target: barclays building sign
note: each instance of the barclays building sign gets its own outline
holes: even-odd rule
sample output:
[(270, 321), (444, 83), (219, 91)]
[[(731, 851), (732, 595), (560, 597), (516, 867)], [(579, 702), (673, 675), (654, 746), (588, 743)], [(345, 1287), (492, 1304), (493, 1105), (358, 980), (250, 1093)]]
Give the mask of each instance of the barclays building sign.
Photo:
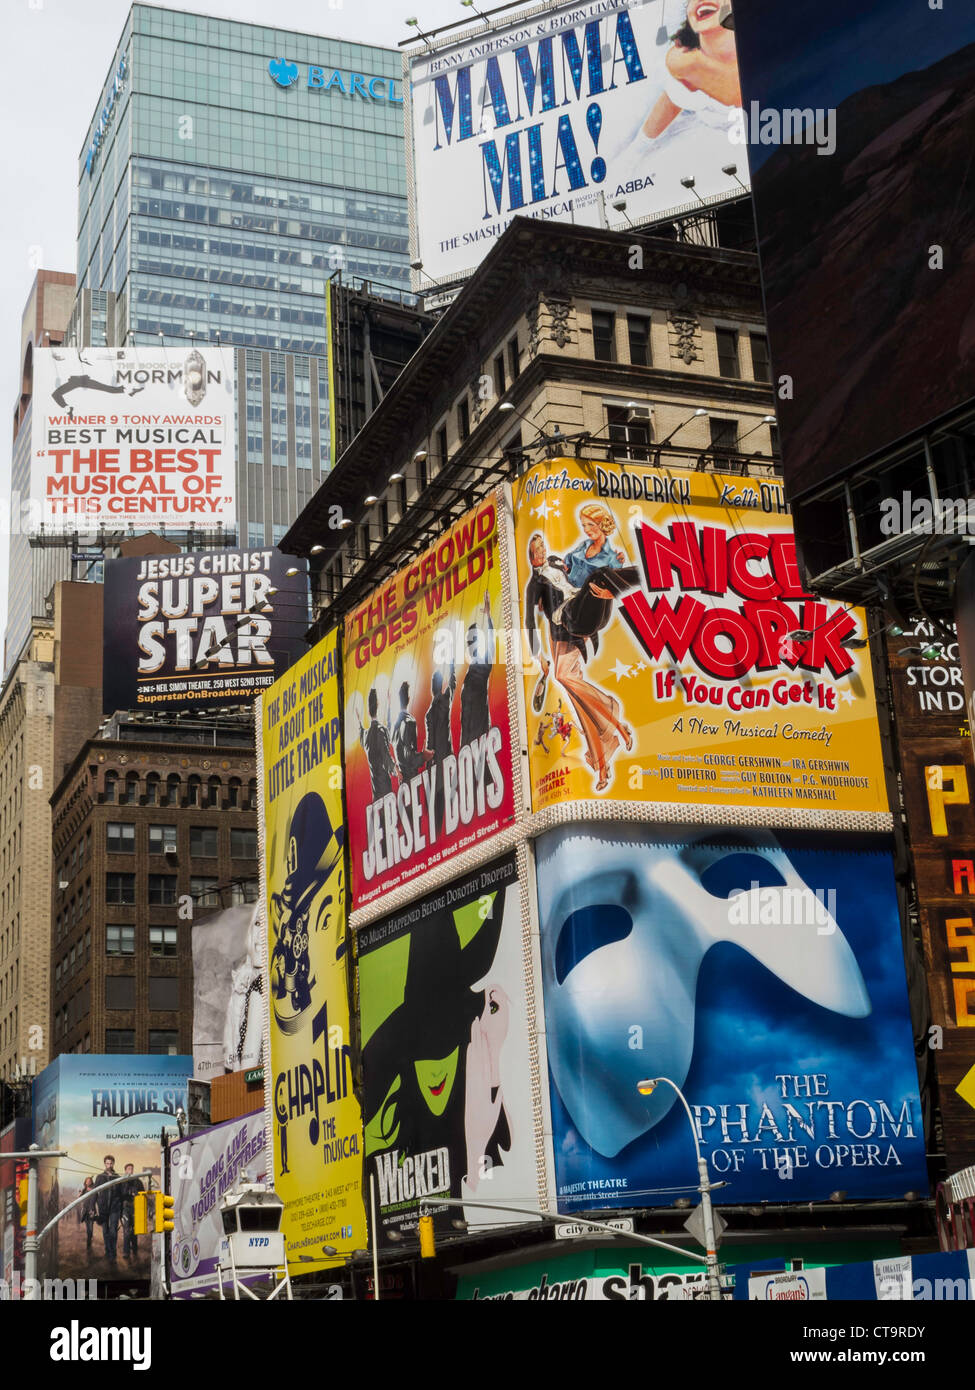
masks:
[[(395, 104), (402, 104), (403, 97), (395, 95), (395, 79), (382, 76), (366, 76), (356, 73), (343, 73), (338, 70), (328, 71), (321, 66), (309, 65), (307, 69), (306, 88), (327, 91), (338, 91), (347, 96), (360, 96), (373, 101), (388, 101)], [(285, 59), (275, 58), (269, 61), (267, 69), (270, 77), (278, 86), (286, 89), (298, 85), (300, 76), (298, 65)]]
[(127, 71), (126, 55), (122, 55), (107, 95), (107, 100), (93, 129), (92, 140), (86, 155), (85, 167), (90, 176), (96, 157), (114, 113), (117, 102), (122, 92)]

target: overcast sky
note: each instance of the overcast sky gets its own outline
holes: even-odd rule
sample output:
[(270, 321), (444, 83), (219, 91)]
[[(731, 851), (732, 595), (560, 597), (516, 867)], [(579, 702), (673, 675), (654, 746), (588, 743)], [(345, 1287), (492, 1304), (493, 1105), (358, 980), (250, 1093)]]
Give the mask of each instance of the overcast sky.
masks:
[[(7, 411), (13, 411), (19, 386), (19, 329), (23, 308), (37, 268), (76, 272), (77, 157), (130, 6), (129, 0), (0, 0), (0, 14), (10, 62), (0, 93), (0, 125), (7, 133), (1, 157), (3, 202), (0, 222), (0, 375)], [(410, 34), (404, 19), (416, 16), (425, 31), (468, 16), (458, 0), (272, 0), (187, 0), (170, 8), (393, 47)], [(9, 424), (0, 458), (0, 490), (8, 496), (12, 437)], [(5, 626), (7, 582), (6, 535), (0, 537), (0, 616)], [(481, 0), (477, 9), (491, 8), (489, 0)]]

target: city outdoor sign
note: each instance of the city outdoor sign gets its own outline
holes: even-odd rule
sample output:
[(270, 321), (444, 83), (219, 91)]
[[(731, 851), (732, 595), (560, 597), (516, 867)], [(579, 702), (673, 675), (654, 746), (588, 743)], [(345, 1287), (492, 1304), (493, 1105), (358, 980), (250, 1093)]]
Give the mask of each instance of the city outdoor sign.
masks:
[[(342, 73), (336, 69), (330, 72), (322, 66), (307, 65), (306, 88), (328, 91), (336, 90), (350, 97), (358, 95), (371, 100), (387, 100), (396, 104), (402, 104), (402, 97), (395, 94), (395, 79), (379, 75), (368, 76), (354, 72)], [(269, 75), (279, 87), (288, 88), (298, 84), (300, 75), (299, 65), (278, 57), (269, 61), (267, 66)]]
[(124, 54), (119, 61), (112, 84), (99, 118), (94, 128), (91, 142), (86, 157), (86, 172), (91, 173), (94, 161), (112, 118), (117, 101), (123, 89), (127, 68), (127, 61)]

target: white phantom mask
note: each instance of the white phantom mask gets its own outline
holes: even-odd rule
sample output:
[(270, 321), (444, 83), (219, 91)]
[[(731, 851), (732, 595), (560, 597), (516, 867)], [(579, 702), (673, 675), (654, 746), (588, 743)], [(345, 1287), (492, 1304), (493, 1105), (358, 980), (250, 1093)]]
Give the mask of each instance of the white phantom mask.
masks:
[[(649, 1098), (638, 1094), (637, 1083), (645, 1077), (665, 1076), (681, 1087), (690, 1069), (694, 1038), (697, 979), (706, 952), (718, 942), (734, 942), (808, 1000), (849, 1017), (865, 1017), (872, 1008), (854, 953), (838, 925), (769, 832), (735, 831), (732, 843), (722, 843), (721, 831), (709, 831), (706, 839), (678, 844), (646, 843), (641, 829), (590, 827), (549, 833), (538, 842), (538, 883), (548, 1059), (559, 1094), (579, 1134), (598, 1153), (611, 1157), (663, 1119), (677, 1099), (670, 1087), (658, 1087)], [(708, 870), (733, 856), (744, 863), (764, 860), (762, 878), (778, 885), (761, 890), (762, 911), (733, 911), (736, 900), (710, 892), (702, 880)]]

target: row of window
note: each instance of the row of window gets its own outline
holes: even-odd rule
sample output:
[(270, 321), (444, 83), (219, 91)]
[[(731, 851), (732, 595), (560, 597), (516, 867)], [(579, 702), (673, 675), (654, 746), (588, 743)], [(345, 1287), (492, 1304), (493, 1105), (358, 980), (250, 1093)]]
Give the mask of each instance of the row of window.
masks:
[[(220, 827), (189, 827), (189, 852), (191, 858), (217, 857)], [(111, 853), (136, 853), (136, 828), (134, 824), (109, 822), (106, 826), (106, 850)], [(177, 853), (177, 825), (150, 824), (146, 829), (149, 854)], [(257, 829), (230, 828), (230, 852), (232, 858), (257, 858)]]
[[(229, 892), (230, 905), (240, 905), (256, 899), (256, 880), (238, 880), (224, 886), (222, 891), (219, 878), (205, 876), (192, 876), (189, 881), (189, 895), (197, 906), (222, 906), (221, 891)], [(136, 875), (132, 873), (106, 873), (106, 906), (132, 906), (136, 904)], [(148, 906), (175, 906), (178, 900), (178, 879), (176, 874), (148, 874)]]
[[(176, 1011), (179, 1007), (179, 977), (175, 975), (157, 976), (150, 975), (148, 981), (148, 1008), (153, 1011)], [(113, 1010), (136, 1008), (136, 977), (132, 975), (106, 975), (105, 980), (105, 1008)]]
[[(178, 1030), (157, 1030), (149, 1029), (148, 1034), (148, 1053), (152, 1055), (177, 1055), (179, 1050), (179, 1037)], [(134, 1029), (105, 1029), (105, 1052), (111, 1054), (132, 1053), (136, 1051)]]
[[(596, 360), (606, 362), (617, 362), (617, 337), (616, 316), (615, 312), (592, 309), (593, 355)], [(626, 322), (630, 364), (648, 367), (653, 366), (651, 340), (651, 319), (645, 315), (627, 313)], [(720, 376), (739, 380), (742, 376), (738, 330), (720, 327), (715, 330)], [(749, 332), (753, 376), (756, 381), (771, 382), (771, 370), (766, 336), (760, 333)]]
[[(108, 804), (178, 805), (204, 807), (219, 807), (223, 793), (223, 780), (217, 775), (209, 777), (205, 785), (198, 774), (188, 776), (184, 795), (182, 777), (177, 773), (168, 774), (163, 784), (161, 774), (151, 772), (146, 774), (144, 786), (138, 773), (130, 772), (122, 779), (118, 772), (111, 770), (105, 772), (102, 801)], [(227, 783), (225, 804), (227, 808), (255, 809), (257, 801), (257, 778), (249, 778), (245, 791), (242, 779), (232, 776)]]
[[(135, 935), (136, 929), (134, 925), (106, 924), (106, 956), (133, 956), (135, 952)], [(178, 950), (178, 928), (169, 926), (149, 926), (149, 955), (153, 956), (176, 957)]]
[[(653, 427), (647, 416), (634, 416), (628, 407), (606, 405), (605, 410), (607, 435), (610, 442), (610, 451), (615, 460), (650, 461), (653, 443)], [(732, 455), (739, 453), (739, 420), (709, 413), (708, 420), (711, 453), (717, 456)], [(778, 453), (778, 434), (776, 425), (768, 425), (772, 454)], [(749, 449), (759, 452), (752, 444)]]

